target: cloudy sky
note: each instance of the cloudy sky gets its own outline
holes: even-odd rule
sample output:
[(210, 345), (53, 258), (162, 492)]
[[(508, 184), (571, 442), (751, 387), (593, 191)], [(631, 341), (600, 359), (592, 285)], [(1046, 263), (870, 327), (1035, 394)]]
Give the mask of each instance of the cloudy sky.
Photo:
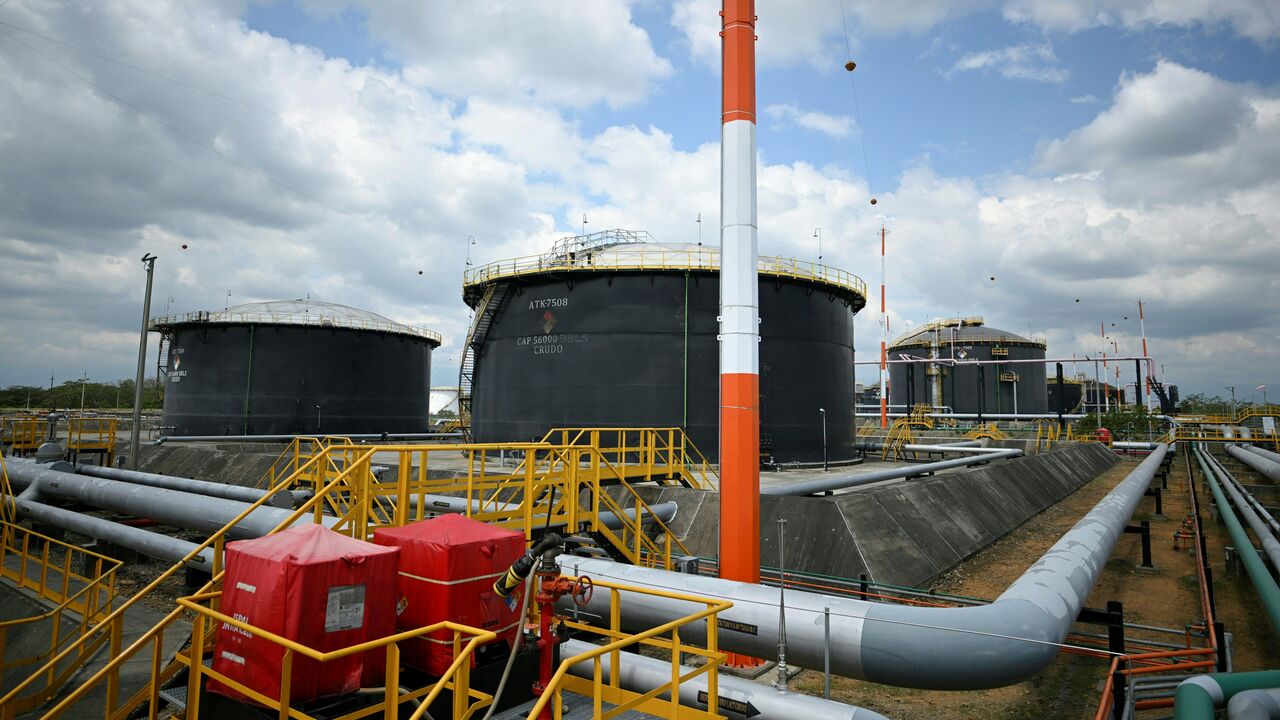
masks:
[[(283, 0), (279, 2), (146, 0), (0, 0), (0, 386), (90, 375), (102, 381), (132, 376), (146, 251), (156, 255), (155, 313), (305, 296), (367, 308), (404, 322), (427, 324), (446, 335), (433, 367), (438, 384), (453, 379), (468, 314), (459, 292), (470, 235), (476, 263), (541, 252), (559, 235), (615, 227), (647, 230), (663, 242), (716, 241), (718, 225), (719, 38), (716, 0)], [(814, 259), (821, 227), (825, 260), (879, 284), (879, 226), (889, 229), (889, 299), (894, 333), (936, 316), (980, 314), (1008, 331), (1047, 333), (1053, 355), (1096, 354), (1100, 321), (1125, 353), (1139, 350), (1136, 300), (1144, 299), (1151, 353), (1183, 392), (1248, 395), (1263, 382), (1280, 391), (1280, 6), (1271, 0), (930, 0), (897, 4), (870, 0), (758, 0), (760, 252)], [(879, 329), (874, 312), (856, 319), (860, 357), (874, 359)]]

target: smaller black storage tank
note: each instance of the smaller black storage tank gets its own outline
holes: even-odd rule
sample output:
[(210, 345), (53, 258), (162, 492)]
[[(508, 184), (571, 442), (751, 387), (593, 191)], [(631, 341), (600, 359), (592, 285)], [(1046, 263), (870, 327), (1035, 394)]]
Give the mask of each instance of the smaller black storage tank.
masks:
[[(967, 414), (1043, 414), (1049, 412), (1046, 389), (1045, 342), (986, 326), (981, 316), (937, 320), (918, 327), (901, 336), (888, 347), (890, 404), (900, 413), (912, 405), (925, 404)], [(932, 359), (942, 362), (892, 363), (897, 359)], [(985, 365), (963, 365), (963, 361), (996, 361)], [(949, 364), (952, 359), (962, 364)]]
[(163, 431), (171, 435), (339, 434), (424, 432), (428, 430), (431, 354), (441, 343), (441, 337), (433, 331), (397, 323), (371, 312), (310, 299), (243, 304), (219, 311), (153, 318), (150, 329), (161, 334), (161, 374), (165, 382)]
[[(1074, 414), (1083, 412), (1084, 402), (1084, 390), (1085, 386), (1083, 380), (1064, 377), (1062, 411), (1067, 414)], [(1055, 413), (1059, 410), (1058, 389), (1056, 374), (1050, 374), (1047, 378), (1047, 390), (1048, 412)]]

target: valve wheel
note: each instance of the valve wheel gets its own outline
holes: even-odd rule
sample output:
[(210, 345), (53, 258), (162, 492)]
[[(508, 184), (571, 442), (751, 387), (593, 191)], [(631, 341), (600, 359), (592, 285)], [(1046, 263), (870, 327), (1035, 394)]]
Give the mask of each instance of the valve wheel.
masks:
[(586, 607), (590, 602), (594, 594), (594, 584), (590, 577), (586, 576), (582, 576), (575, 582), (571, 592), (571, 597), (575, 605), (579, 607)]

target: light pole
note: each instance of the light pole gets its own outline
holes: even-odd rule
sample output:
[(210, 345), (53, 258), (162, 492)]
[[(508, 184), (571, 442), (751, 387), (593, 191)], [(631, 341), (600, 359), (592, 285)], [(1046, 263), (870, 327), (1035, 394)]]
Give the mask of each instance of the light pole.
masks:
[(823, 460), (823, 468), (824, 472), (828, 470), (827, 430), (826, 417), (826, 412), (824, 408), (819, 408), (820, 418), (821, 416), (822, 434)]
[(1231, 394), (1231, 403), (1230, 407), (1233, 420), (1235, 415), (1236, 399), (1236, 392), (1234, 386), (1224, 386), (1224, 389), (1228, 389)]
[(816, 228), (813, 237), (817, 238), (818, 244), (818, 262), (820, 265), (823, 259), (822, 240), (822, 232), (821, 228)]
[(80, 410), (82, 415), (83, 415), (85, 407), (85, 401), (87, 381), (87, 371), (83, 371), (82, 376), (82, 393)]
[(131, 469), (137, 470), (144, 380), (147, 344), (149, 325), (149, 317), (153, 280), (155, 256), (147, 253), (140, 259), (146, 267), (146, 282), (135, 383), (135, 393), (130, 440), (129, 462)]
[(314, 404), (317, 411), (317, 424), (316, 433), (319, 434), (321, 427), (321, 404)]
[(778, 563), (779, 585), (779, 618), (777, 676), (774, 687), (778, 690), (783, 691), (787, 690), (787, 676), (786, 649), (787, 645), (785, 607), (785, 527), (788, 521), (783, 517), (779, 517), (777, 521), (778, 525)]

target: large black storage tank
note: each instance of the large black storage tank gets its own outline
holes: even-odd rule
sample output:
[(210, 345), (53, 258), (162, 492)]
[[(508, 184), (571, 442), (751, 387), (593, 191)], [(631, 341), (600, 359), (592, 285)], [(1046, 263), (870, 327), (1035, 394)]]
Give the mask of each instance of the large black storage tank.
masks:
[(940, 358), (949, 361), (996, 361), (985, 365), (948, 365), (944, 363), (890, 363), (889, 368), (889, 401), (898, 412), (917, 404), (939, 405), (956, 413), (1011, 414), (1043, 414), (1048, 412), (1045, 366), (1043, 362), (1009, 362), (1045, 359), (1046, 342), (986, 326), (981, 316), (939, 320), (925, 324), (899, 337), (887, 349), (889, 360)]
[(163, 417), (164, 432), (171, 435), (336, 434), (424, 432), (428, 430), (431, 352), (442, 343), (438, 333), (397, 323), (371, 312), (310, 299), (241, 304), (220, 312), (198, 312), (157, 318), (150, 324), (168, 346)]
[[(682, 427), (705, 456), (715, 461), (718, 450), (718, 368), (719, 248), (697, 245), (654, 243), (645, 232), (608, 231), (560, 241), (544, 256), (497, 262), (467, 272), (463, 299), (477, 311), (463, 367), (463, 398), (470, 401), (472, 433), (477, 442), (537, 440), (556, 427)], [(822, 409), (826, 415), (826, 440), (830, 459), (854, 458), (853, 315), (865, 305), (865, 286), (857, 277), (837, 269), (792, 259), (760, 257), (759, 265), (762, 452), (780, 463), (821, 461), (824, 441)]]

